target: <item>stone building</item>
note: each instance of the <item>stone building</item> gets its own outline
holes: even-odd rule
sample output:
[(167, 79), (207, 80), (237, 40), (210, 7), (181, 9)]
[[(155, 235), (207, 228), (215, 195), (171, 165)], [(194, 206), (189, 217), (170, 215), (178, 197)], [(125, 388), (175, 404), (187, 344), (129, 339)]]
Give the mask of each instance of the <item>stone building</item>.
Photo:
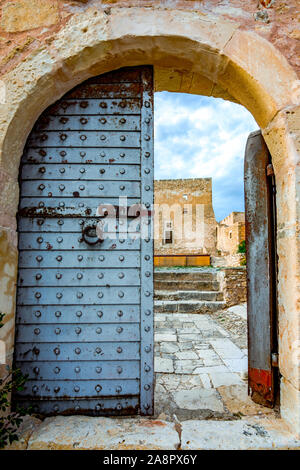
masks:
[(222, 98), (239, 103), (249, 110), (260, 128), (271, 155), (276, 181), (278, 278), (277, 284), (280, 397), (281, 416), (296, 433), (300, 434), (300, 376), (299, 372), (300, 316), (300, 242), (299, 238), (300, 210), (299, 184), (300, 178), (300, 60), (299, 0), (262, 0), (221, 2), (217, 0), (194, 1), (190, 0), (84, 0), (17, 0), (13, 1), (3, 0), (1, 4), (1, 45), (0, 136), (0, 310), (6, 313), (5, 324), (1, 331), (1, 338), (5, 343), (9, 364), (13, 356), (18, 256), (16, 220), (19, 198), (19, 166), (26, 140), (36, 121), (43, 111), (75, 86), (87, 79), (125, 66), (154, 65), (155, 91), (191, 93)]
[(195, 179), (183, 179), (155, 180), (154, 185), (155, 219), (154, 231), (155, 237), (154, 243), (155, 249), (155, 254), (215, 254), (216, 250), (216, 238), (215, 234), (217, 225), (212, 204), (212, 178), (197, 178)]
[(245, 240), (245, 216), (244, 212), (231, 212), (228, 216), (218, 223), (216, 230), (217, 238), (217, 246), (218, 254), (222, 256), (233, 255), (237, 253), (238, 246), (241, 242)]

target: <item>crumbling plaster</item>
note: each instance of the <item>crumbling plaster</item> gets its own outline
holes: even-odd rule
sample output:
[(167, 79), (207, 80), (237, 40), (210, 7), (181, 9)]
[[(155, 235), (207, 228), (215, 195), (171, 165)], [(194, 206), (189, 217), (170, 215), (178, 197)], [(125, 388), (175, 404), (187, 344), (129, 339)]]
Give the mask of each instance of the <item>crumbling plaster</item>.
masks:
[[(273, 159), (277, 184), (279, 287), (280, 371), (283, 377), (282, 398), (282, 414), (294, 429), (300, 434), (300, 400), (299, 359), (295, 361), (295, 352), (299, 346), (300, 299), (299, 280), (300, 273), (299, 206), (300, 105), (299, 13), (296, 0), (285, 2), (275, 1), (264, 9), (261, 2), (236, 0), (230, 1), (103, 1), (97, 0), (71, 1), (41, 0), (41, 10), (32, 2), (32, 10), (28, 8), (29, 0), (2, 1), (0, 26), (1, 78), (6, 90), (6, 101), (0, 104), (0, 220), (3, 234), (0, 238), (0, 272), (10, 277), (8, 283), (15, 282), (17, 267), (15, 221), (18, 199), (18, 179), (19, 163), (28, 133), (43, 109), (77, 84), (92, 76), (125, 66), (144, 64), (154, 64), (156, 90), (163, 90), (194, 93), (225, 98), (241, 103), (251, 112), (262, 130)], [(0, 295), (0, 310), (6, 311), (9, 324), (14, 313), (15, 289), (4, 288)], [(26, 29), (26, 17), (11, 19), (7, 13), (8, 3), (24, 4), (30, 29)], [(13, 348), (13, 329), (7, 333), (8, 360), (11, 359)], [(51, 23), (43, 21), (47, 7), (51, 8)], [(261, 20), (257, 12), (267, 13), (268, 19)], [(30, 16), (36, 16), (34, 26)]]

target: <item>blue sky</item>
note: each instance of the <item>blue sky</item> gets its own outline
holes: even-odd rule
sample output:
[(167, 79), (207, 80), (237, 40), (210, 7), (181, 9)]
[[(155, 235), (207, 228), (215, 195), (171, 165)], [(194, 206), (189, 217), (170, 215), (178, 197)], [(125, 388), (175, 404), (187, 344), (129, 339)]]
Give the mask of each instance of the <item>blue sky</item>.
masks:
[(221, 99), (209, 98), (201, 96), (176, 93), (161, 92), (155, 94), (155, 179), (162, 179), (213, 177), (213, 205), (217, 221), (224, 219), (231, 211), (244, 211), (243, 166), (245, 145), (249, 133), (259, 128), (250, 113), (241, 106)]

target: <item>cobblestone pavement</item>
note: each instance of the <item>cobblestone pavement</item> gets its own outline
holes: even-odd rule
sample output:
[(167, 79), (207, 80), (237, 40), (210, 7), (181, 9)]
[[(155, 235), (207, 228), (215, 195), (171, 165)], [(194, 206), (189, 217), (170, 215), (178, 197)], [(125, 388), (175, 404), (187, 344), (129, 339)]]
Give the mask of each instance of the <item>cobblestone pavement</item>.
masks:
[(220, 311), (213, 313), (213, 318), (217, 321), (219, 325), (226, 329), (229, 333), (232, 340), (239, 348), (243, 349), (247, 349), (247, 303), (242, 303), (244, 304), (234, 306), (225, 310)]
[[(247, 396), (247, 347), (238, 347), (237, 344), (247, 346), (246, 305), (242, 305), (210, 315), (184, 314), (155, 314), (155, 367), (156, 375), (155, 398), (155, 408), (156, 416), (160, 415), (165, 416), (169, 419), (236, 419), (242, 416), (261, 414), (274, 414), (274, 411), (253, 403)], [(239, 326), (235, 324), (238, 320)]]
[[(224, 311), (209, 315), (185, 314), (156, 314), (156, 343), (155, 358), (156, 376), (155, 399), (155, 416), (146, 418), (138, 416), (122, 417), (56, 416), (42, 421), (36, 417), (26, 417), (18, 433), (20, 437), (19, 441), (11, 445), (9, 449), (85, 449), (89, 450), (112, 449), (187, 449), (299, 449), (300, 444), (290, 432), (285, 424), (274, 411), (255, 404), (247, 397), (247, 350), (236, 344), (246, 344), (246, 313), (245, 304)], [(236, 324), (237, 318), (242, 321), (239, 328)]]

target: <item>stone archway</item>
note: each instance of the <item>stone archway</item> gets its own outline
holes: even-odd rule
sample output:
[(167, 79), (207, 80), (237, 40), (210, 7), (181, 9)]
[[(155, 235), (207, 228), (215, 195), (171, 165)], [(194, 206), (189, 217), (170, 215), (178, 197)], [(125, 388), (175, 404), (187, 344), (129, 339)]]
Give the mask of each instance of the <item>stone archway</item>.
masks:
[(239, 102), (251, 112), (261, 128), (273, 158), (277, 184), (279, 281), (279, 326), (281, 389), (281, 414), (295, 431), (299, 432), (300, 410), (299, 373), (297, 353), (299, 349), (299, 284), (300, 260), (299, 227), (300, 211), (299, 207), (300, 99), (300, 85), (296, 74), (283, 56), (270, 43), (254, 33), (240, 30), (237, 24), (223, 18), (205, 17), (192, 11), (137, 8), (112, 8), (108, 11), (90, 8), (73, 16), (66, 26), (57, 33), (49, 45), (31, 53), (11, 71), (1, 77), (6, 86), (6, 104), (0, 105), (0, 200), (1, 204), (0, 221), (2, 232), (0, 239), (0, 251), (2, 258), (0, 266), (1, 310), (8, 313), (4, 332), (8, 361), (12, 357), (17, 259), (15, 214), (18, 206), (18, 174), (20, 157), (28, 134), (37, 118), (45, 108), (77, 84), (90, 77), (125, 66), (147, 64), (153, 64), (155, 69), (156, 90), (179, 91), (219, 97)]

